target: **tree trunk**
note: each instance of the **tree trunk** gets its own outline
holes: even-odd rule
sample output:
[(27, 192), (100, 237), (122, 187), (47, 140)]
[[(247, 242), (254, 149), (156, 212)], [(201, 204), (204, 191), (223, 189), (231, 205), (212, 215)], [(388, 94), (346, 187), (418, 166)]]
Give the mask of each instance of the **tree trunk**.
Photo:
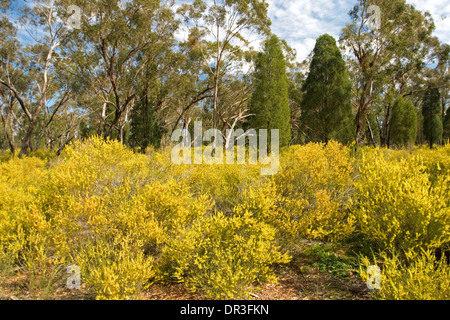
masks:
[(389, 103), (387, 107), (386, 112), (385, 118), (383, 122), (383, 126), (381, 132), (381, 146), (383, 147), (387, 146), (389, 148), (390, 142), (389, 144), (390, 136), (390, 132), (389, 127), (391, 108), (391, 104)]
[[(15, 152), (14, 133), (12, 123), (11, 113), (11, 109), (10, 109), (7, 115), (6, 120), (3, 116), (3, 114), (1, 114), (2, 121), (4, 125), (4, 129), (6, 137), (7, 138), (9, 147), (13, 157), (15, 156)], [(11, 136), (9, 135), (8, 130), (8, 122), (9, 122), (11, 129)]]
[(106, 108), (107, 104), (105, 103), (103, 103), (102, 108), (101, 119), (100, 124), (98, 128), (97, 132), (100, 137), (103, 137), (104, 133), (104, 128), (106, 121)]
[[(46, 72), (44, 72), (44, 77), (45, 81), (44, 82), (42, 94), (39, 102), (35, 111), (30, 119), (30, 122), (28, 126), (26, 134), (22, 142), (21, 150), (19, 154), (19, 158), (22, 158), (27, 152), (29, 147), (30, 149), (31, 147), (31, 138), (34, 131), (34, 129), (37, 123), (38, 117), (41, 111), (44, 106), (46, 100), (45, 96), (48, 85), (46, 78)], [(48, 55), (51, 57), (51, 54)]]
[(33, 123), (30, 123), (25, 136), (22, 142), (21, 149), (19, 154), (19, 158), (22, 158), (28, 151), (28, 150), (31, 146), (31, 137), (34, 129), (35, 123), (36, 122), (31, 122)]
[(367, 108), (371, 101), (373, 80), (374, 78), (374, 74), (373, 70), (369, 75), (366, 70), (364, 70), (365, 78), (367, 80), (362, 91), (359, 101), (358, 111), (356, 117), (356, 144), (361, 145), (365, 143), (366, 139), (365, 129)]
[(372, 143), (374, 147), (377, 147), (376, 142), (374, 138), (373, 132), (369, 121), (367, 118), (368, 117), (366, 117), (368, 129), (369, 129), (370, 136)]
[(107, 131), (107, 136), (104, 138), (108, 138), (112, 139), (112, 135), (114, 128), (118, 123), (122, 114), (118, 109), (116, 109), (115, 114), (115, 116), (113, 120), (109, 126), (108, 133)]
[(218, 99), (219, 75), (220, 55), (220, 44), (219, 37), (220, 27), (218, 23), (217, 25), (217, 46), (216, 65), (214, 79), (214, 96), (213, 117), (213, 129), (217, 129), (217, 113)]
[(365, 114), (366, 112), (365, 107), (363, 104), (358, 110), (356, 117), (356, 143), (357, 145), (361, 145), (365, 143), (366, 138), (365, 131), (365, 122), (366, 124), (365, 117), (366, 119)]

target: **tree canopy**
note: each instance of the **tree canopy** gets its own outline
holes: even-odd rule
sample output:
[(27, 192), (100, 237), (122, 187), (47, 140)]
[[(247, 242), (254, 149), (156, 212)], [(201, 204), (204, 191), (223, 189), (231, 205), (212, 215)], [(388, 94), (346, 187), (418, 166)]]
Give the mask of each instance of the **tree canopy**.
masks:
[(332, 139), (344, 142), (348, 142), (353, 140), (353, 118), (351, 106), (351, 83), (346, 69), (346, 65), (337, 46), (334, 38), (327, 34), (319, 37), (316, 42), (310, 67), (310, 71), (302, 87), (303, 95), (301, 106), (300, 127), (307, 141), (317, 142), (322, 141), (326, 142)]
[(432, 85), (430, 85), (427, 89), (424, 95), (422, 107), (423, 123), (423, 132), (426, 139), (428, 142), (431, 149), (435, 143), (440, 143), (443, 134), (442, 111), (441, 105), (440, 94), (439, 89)]
[(280, 137), (280, 146), (284, 146), (288, 145), (291, 139), (290, 116), (290, 112), (288, 90), (288, 84), (286, 72), (286, 64), (279, 38), (275, 34), (265, 41), (263, 52), (259, 53), (256, 59), (255, 66), (255, 71), (253, 81), (253, 90), (251, 99), (249, 105), (249, 111), (252, 115), (250, 121), (250, 127), (256, 129), (278, 129)]
[(411, 101), (407, 100), (405, 101), (401, 95), (396, 100), (393, 106), (392, 111), (392, 115), (390, 121), (390, 145), (398, 147), (408, 146), (409, 147), (413, 146), (416, 139), (417, 133), (417, 116), (416, 111)]

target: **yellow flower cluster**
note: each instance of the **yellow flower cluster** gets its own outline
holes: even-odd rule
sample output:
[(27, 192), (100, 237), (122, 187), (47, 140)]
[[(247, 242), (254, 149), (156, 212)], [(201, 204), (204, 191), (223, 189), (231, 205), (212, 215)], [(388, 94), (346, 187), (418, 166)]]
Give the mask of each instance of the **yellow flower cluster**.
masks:
[[(303, 239), (338, 241), (358, 238), (375, 252), (401, 252), (398, 260), (422, 256), (424, 265), (432, 260), (421, 252), (450, 245), (450, 146), (429, 150), (422, 148), (412, 152), (365, 148), (357, 151), (335, 142), (289, 147), (281, 153), (279, 172), (273, 176), (260, 176), (261, 165), (243, 164), (212, 165), (172, 164), (169, 150), (148, 150), (147, 154), (137, 154), (115, 141), (92, 138), (86, 141), (73, 143), (58, 158), (39, 151), (25, 159), (7, 158), (0, 165), (0, 280), (19, 273), (26, 276), (29, 290), (42, 295), (45, 289), (48, 295), (65, 285), (67, 265), (80, 267), (82, 287), (98, 299), (136, 299), (142, 296), (154, 281), (178, 281), (210, 298), (245, 298), (256, 283), (277, 280), (271, 266), (289, 262), (291, 250)], [(393, 292), (401, 277), (397, 272), (410, 272), (390, 263), (392, 256), (385, 255), (386, 268), (382, 270), (386, 285), (383, 297), (403, 297)], [(416, 271), (423, 267), (414, 265)], [(366, 257), (362, 265), (369, 263)]]
[(450, 148), (446, 147), (437, 151), (419, 152), (405, 156), (399, 156), (397, 152), (388, 150), (367, 149), (362, 155), (358, 168), (359, 175), (355, 182), (355, 204), (353, 210), (360, 232), (371, 245), (372, 249), (383, 250), (396, 250), (400, 252), (418, 252), (422, 249), (436, 249), (450, 242), (450, 170), (448, 165), (450, 157)]

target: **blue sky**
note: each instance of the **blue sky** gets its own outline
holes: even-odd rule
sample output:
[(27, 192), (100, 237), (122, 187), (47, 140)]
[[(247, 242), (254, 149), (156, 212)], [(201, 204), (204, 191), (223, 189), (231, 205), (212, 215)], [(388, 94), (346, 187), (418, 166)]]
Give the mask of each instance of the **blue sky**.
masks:
[[(272, 32), (276, 34), (287, 41), (289, 45), (297, 51), (297, 60), (301, 61), (307, 57), (314, 47), (316, 38), (325, 33), (327, 33), (338, 39), (341, 30), (349, 20), (348, 12), (356, 4), (356, 0), (266, 0), (269, 4), (269, 15), (272, 21)], [(407, 3), (414, 5), (417, 10), (424, 11), (429, 11), (433, 17), (436, 26), (435, 35), (443, 42), (450, 43), (450, 0), (407, 0)]]

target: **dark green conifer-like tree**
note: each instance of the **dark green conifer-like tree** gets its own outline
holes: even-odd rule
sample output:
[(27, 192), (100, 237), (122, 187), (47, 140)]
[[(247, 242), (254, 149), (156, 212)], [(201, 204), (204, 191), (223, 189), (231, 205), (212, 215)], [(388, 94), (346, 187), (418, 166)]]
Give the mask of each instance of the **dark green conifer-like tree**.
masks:
[(302, 88), (304, 94), (301, 106), (300, 124), (302, 131), (306, 136), (305, 142), (326, 142), (332, 139), (346, 143), (353, 140), (355, 131), (354, 126), (354, 120), (351, 107), (351, 83), (347, 71), (346, 66), (335, 40), (332, 36), (325, 34), (318, 38), (315, 46), (308, 76)]
[(450, 140), (450, 108), (448, 108), (444, 119), (443, 128), (443, 133), (444, 143), (448, 143)]
[(157, 113), (155, 109), (155, 105), (145, 89), (138, 97), (131, 114), (131, 128), (130, 145), (133, 147), (140, 147), (141, 152), (145, 152), (145, 149), (150, 146), (160, 147), (161, 138), (163, 133)]
[(399, 147), (406, 146), (410, 147), (414, 144), (417, 134), (417, 127), (418, 127), (416, 111), (411, 101), (405, 101), (400, 95), (396, 100), (394, 104), (392, 109), (392, 113), (390, 123), (390, 145)]
[(288, 90), (288, 84), (286, 72), (286, 64), (280, 41), (276, 35), (272, 35), (264, 42), (264, 51), (258, 54), (255, 64), (255, 70), (253, 80), (253, 89), (252, 96), (249, 103), (249, 112), (254, 115), (250, 119), (250, 127), (254, 129), (268, 129), (269, 135), (271, 129), (279, 129), (280, 139), (280, 146), (285, 146), (289, 144), (291, 139), (290, 116), (290, 112)]
[(434, 143), (439, 143), (442, 139), (443, 130), (442, 115), (442, 111), (441, 106), (439, 89), (430, 85), (425, 92), (422, 104), (423, 126), (423, 131), (425, 139), (428, 141), (430, 148), (432, 148)]

